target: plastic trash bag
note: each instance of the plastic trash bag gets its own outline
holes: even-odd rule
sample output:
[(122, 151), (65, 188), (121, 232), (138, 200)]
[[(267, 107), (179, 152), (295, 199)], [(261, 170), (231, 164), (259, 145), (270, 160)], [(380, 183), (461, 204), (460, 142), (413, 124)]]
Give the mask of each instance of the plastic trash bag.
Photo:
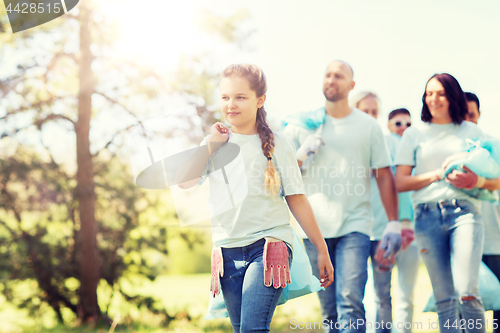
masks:
[(322, 124), (323, 124), (326, 116), (326, 112), (324, 107), (313, 111), (303, 112), (286, 117), (282, 122), (281, 127), (281, 132), (289, 124), (293, 124), (309, 130), (314, 130), (318, 128)]
[[(457, 159), (449, 163), (444, 174), (445, 177), (454, 170), (464, 171), (463, 166), (468, 168), (477, 175), (487, 178), (496, 178), (500, 176), (500, 141), (492, 139), (493, 140), (477, 141), (468, 140), (469, 146), (469, 153), (466, 158)], [(498, 202), (499, 198), (497, 192), (479, 188), (474, 188), (469, 190), (465, 189), (460, 189), (470, 196), (481, 200), (493, 202)]]
[[(479, 287), (480, 295), (486, 311), (493, 310), (500, 310), (500, 283), (497, 278), (489, 268), (482, 261), (479, 270)], [(437, 312), (436, 307), (436, 302), (433, 294), (432, 293), (423, 311), (424, 312)]]

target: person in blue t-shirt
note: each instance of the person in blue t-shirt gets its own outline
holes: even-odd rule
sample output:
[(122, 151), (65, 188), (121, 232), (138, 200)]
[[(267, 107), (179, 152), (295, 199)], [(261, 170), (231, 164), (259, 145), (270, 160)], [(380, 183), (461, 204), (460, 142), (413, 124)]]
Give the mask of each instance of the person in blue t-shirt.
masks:
[[(414, 291), (416, 284), (420, 259), (416, 242), (414, 240), (414, 234), (413, 211), (411, 197), (411, 192), (400, 192), (398, 196), (399, 200), (399, 213), (402, 226), (402, 249), (396, 258), (398, 269), (398, 273), (397, 296), (395, 304), (395, 320), (396, 324), (394, 326), (399, 333), (412, 333), (414, 306)], [(394, 162), (396, 154), (402, 135), (411, 125), (411, 113), (405, 108), (399, 108), (390, 112), (388, 118), (388, 127), (391, 133), (387, 141)]]
[[(500, 205), (494, 205), (493, 203), (485, 201), (486, 202), (482, 202), (482, 211), (485, 233), (482, 261), (486, 264), (500, 281)], [(465, 92), (468, 106), (468, 113), (466, 119), (467, 120), (477, 124), (481, 114), (480, 109), (480, 103), (478, 98), (473, 92)], [(500, 317), (500, 311), (493, 311), (493, 333), (499, 333)]]
[[(396, 316), (397, 324), (392, 325), (391, 279), (393, 262), (376, 261), (377, 248), (388, 219), (383, 207), (375, 178), (371, 177), (371, 205), (374, 222), (372, 227), (370, 255), (372, 266), (373, 279), (376, 307), (376, 324), (375, 333), (390, 333), (392, 326), (401, 332), (411, 332), (411, 325), (413, 317), (413, 292), (416, 282), (419, 262), (418, 251), (413, 241), (414, 237), (413, 228), (410, 221), (414, 218), (409, 192), (403, 192), (398, 194), (399, 204), (399, 217), (402, 228), (402, 249), (396, 258), (398, 265), (398, 298)], [(397, 148), (402, 134), (411, 124), (410, 112), (406, 109), (397, 109), (390, 112), (388, 126), (391, 133), (385, 136), (386, 143), (389, 150), (392, 162), (394, 160)], [(366, 91), (359, 94), (353, 102), (355, 107), (377, 119), (380, 113), (380, 102), (378, 97), (375, 93)]]

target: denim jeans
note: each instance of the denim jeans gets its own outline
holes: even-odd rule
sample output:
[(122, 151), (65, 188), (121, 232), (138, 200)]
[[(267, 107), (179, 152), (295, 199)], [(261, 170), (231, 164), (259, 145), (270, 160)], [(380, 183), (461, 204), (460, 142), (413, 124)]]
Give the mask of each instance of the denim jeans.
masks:
[(411, 333), (412, 331), (414, 307), (413, 298), (414, 300), (414, 291), (416, 284), (419, 266), (420, 266), (420, 259), (416, 242), (415, 240), (404, 251), (400, 251), (396, 259), (398, 270), (397, 296), (395, 300), (395, 324), (393, 325), (398, 333)]
[[(482, 260), (489, 268), (495, 275), (500, 281), (500, 255), (483, 255)], [(493, 311), (493, 317), (494, 323), (496, 323), (500, 325), (500, 311)], [(493, 333), (500, 333), (500, 328), (498, 327), (493, 329)], [(493, 326), (494, 328), (494, 325), (490, 325), (490, 327)]]
[[(354, 232), (338, 238), (329, 238), (325, 239), (331, 260), (334, 267), (334, 283), (324, 290), (317, 293), (320, 301), (323, 317), (323, 323), (325, 327), (325, 332), (366, 332), (365, 315), (365, 311), (363, 303), (364, 292), (367, 279), (367, 261), (369, 254), (370, 244), (370, 240), (368, 236), (360, 233)], [(319, 270), (317, 264), (317, 252), (315, 248), (308, 239), (304, 239), (304, 243), (312, 268), (314, 275), (319, 278)]]
[[(392, 325), (391, 286), (391, 281), (392, 267), (390, 270), (386, 270), (374, 259), (378, 246), (379, 240), (371, 241), (370, 256), (372, 264), (376, 309), (376, 325), (374, 322), (375, 332), (378, 333), (390, 333)], [(390, 323), (389, 327), (386, 323)]]
[[(226, 306), (234, 332), (236, 333), (245, 332), (269, 332), (271, 320), (279, 299), (284, 288), (275, 289), (272, 285), (267, 288), (264, 283), (263, 249), (266, 240), (262, 239), (252, 244), (244, 247), (228, 248), (222, 248), (222, 252), (224, 264), (224, 274), (221, 280), (221, 286)], [(292, 256), (291, 250), (288, 247), (289, 259), (289, 265), (291, 268)]]
[[(475, 206), (466, 200), (451, 200), (438, 203), (419, 204), (415, 211), (415, 233), (419, 249), (423, 260), (427, 268), (433, 289), (439, 320), (440, 332), (459, 332), (461, 326), (465, 328), (465, 332), (485, 332), (485, 310), (479, 294), (479, 267), (482, 255), (484, 236), (484, 230), (481, 216)], [(466, 324), (461, 325), (458, 319), (458, 305), (460, 309)]]

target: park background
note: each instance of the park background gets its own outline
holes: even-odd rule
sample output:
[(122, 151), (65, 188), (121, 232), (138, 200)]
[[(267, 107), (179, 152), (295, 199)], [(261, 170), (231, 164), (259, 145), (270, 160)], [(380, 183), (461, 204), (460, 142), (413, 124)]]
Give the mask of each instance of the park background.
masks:
[[(4, 6), (0, 8), (0, 332), (107, 332), (114, 320), (118, 332), (230, 332), (229, 320), (204, 321), (209, 295), (210, 230), (202, 226), (180, 227), (170, 192), (137, 188), (127, 145), (131, 130), (141, 121), (171, 115), (190, 124), (200, 124), (206, 135), (209, 125), (220, 118), (217, 93), (219, 74), (229, 63), (253, 62), (263, 69), (269, 81), (266, 108), (274, 125), (285, 116), (323, 106), (322, 79), (327, 64), (334, 59), (346, 60), (354, 68), (356, 86), (351, 96), (366, 89), (376, 92), (383, 103), (379, 124), (385, 129), (388, 111), (405, 106), (413, 113), (412, 120), (418, 127), (422, 96), (427, 79), (435, 73), (448, 72), (458, 79), (464, 90), (475, 92), (481, 100), (480, 128), (497, 138), (500, 121), (498, 90), (500, 44), (498, 39), (500, 2), (494, 1), (363, 1), (312, 0), (308, 1), (175, 1), (81, 0), (75, 9), (52, 22), (12, 35)], [(320, 321), (318, 300), (313, 294), (278, 307), (273, 323), (273, 331), (290, 332), (290, 321)], [(421, 313), (431, 291), (427, 273), (422, 265), (416, 295), (415, 320), (425, 327), (438, 319), (434, 313)], [(194, 142), (199, 138), (187, 128), (157, 133), (166, 140), (180, 136)]]

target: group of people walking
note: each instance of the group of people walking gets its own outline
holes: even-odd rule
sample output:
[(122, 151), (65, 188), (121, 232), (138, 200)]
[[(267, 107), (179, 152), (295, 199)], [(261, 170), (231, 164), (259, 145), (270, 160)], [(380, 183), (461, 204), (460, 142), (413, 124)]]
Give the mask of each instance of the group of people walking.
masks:
[[(405, 109), (397, 109), (388, 114), (390, 135), (384, 136), (378, 123), (379, 99), (374, 93), (364, 93), (351, 105), (347, 97), (355, 85), (353, 69), (345, 61), (333, 61), (326, 69), (323, 82), (324, 107), (287, 118), (282, 131), (273, 131), (268, 124), (264, 107), (267, 85), (264, 73), (255, 65), (231, 65), (224, 70), (220, 85), (221, 111), (229, 127), (221, 123), (214, 124), (202, 144), (207, 146), (206, 152), (200, 152), (188, 172), (179, 172), (180, 188), (190, 188), (210, 178), (210, 205), (213, 211), (231, 199), (217, 194), (227, 192), (227, 177), (239, 177), (246, 196), (230, 209), (214, 215), (211, 220), (214, 246), (212, 253), (212, 295), (222, 292), (234, 332), (268, 332), (274, 311), (285, 286), (290, 283), (290, 267), (293, 263), (293, 235), (288, 208), (299, 223), (298, 235), (302, 238), (314, 274), (325, 289), (318, 292), (326, 332), (366, 332), (366, 322), (363, 301), (368, 272), (368, 257), (372, 263), (377, 306), (377, 322), (387, 324), (376, 327), (380, 333), (393, 330), (390, 285), (392, 267), (397, 263), (399, 272), (397, 308), (395, 322), (401, 322), (400, 332), (410, 332), (413, 318), (413, 295), (420, 256), (426, 265), (433, 288), (441, 332), (456, 332), (460, 330), (460, 312), (467, 332), (485, 332), (485, 312), (479, 291), (478, 273), (484, 245), (485, 263), (500, 276), (499, 212), (497, 206), (488, 206), (490, 222), (481, 217), (481, 202), (476, 194), (500, 189), (500, 178), (486, 178), (459, 163), (468, 159), (469, 140), (490, 140), (471, 120), (480, 107), (471, 108), (457, 80), (449, 74), (436, 74), (427, 81), (422, 99), (422, 128), (411, 127), (410, 113)], [(239, 145), (243, 163), (228, 165), (224, 174), (210, 172), (210, 165), (223, 155), (227, 142)], [(484, 241), (486, 227), (493, 228), (489, 236), (499, 238)], [(238, 196), (238, 188), (230, 188), (234, 196)]]

